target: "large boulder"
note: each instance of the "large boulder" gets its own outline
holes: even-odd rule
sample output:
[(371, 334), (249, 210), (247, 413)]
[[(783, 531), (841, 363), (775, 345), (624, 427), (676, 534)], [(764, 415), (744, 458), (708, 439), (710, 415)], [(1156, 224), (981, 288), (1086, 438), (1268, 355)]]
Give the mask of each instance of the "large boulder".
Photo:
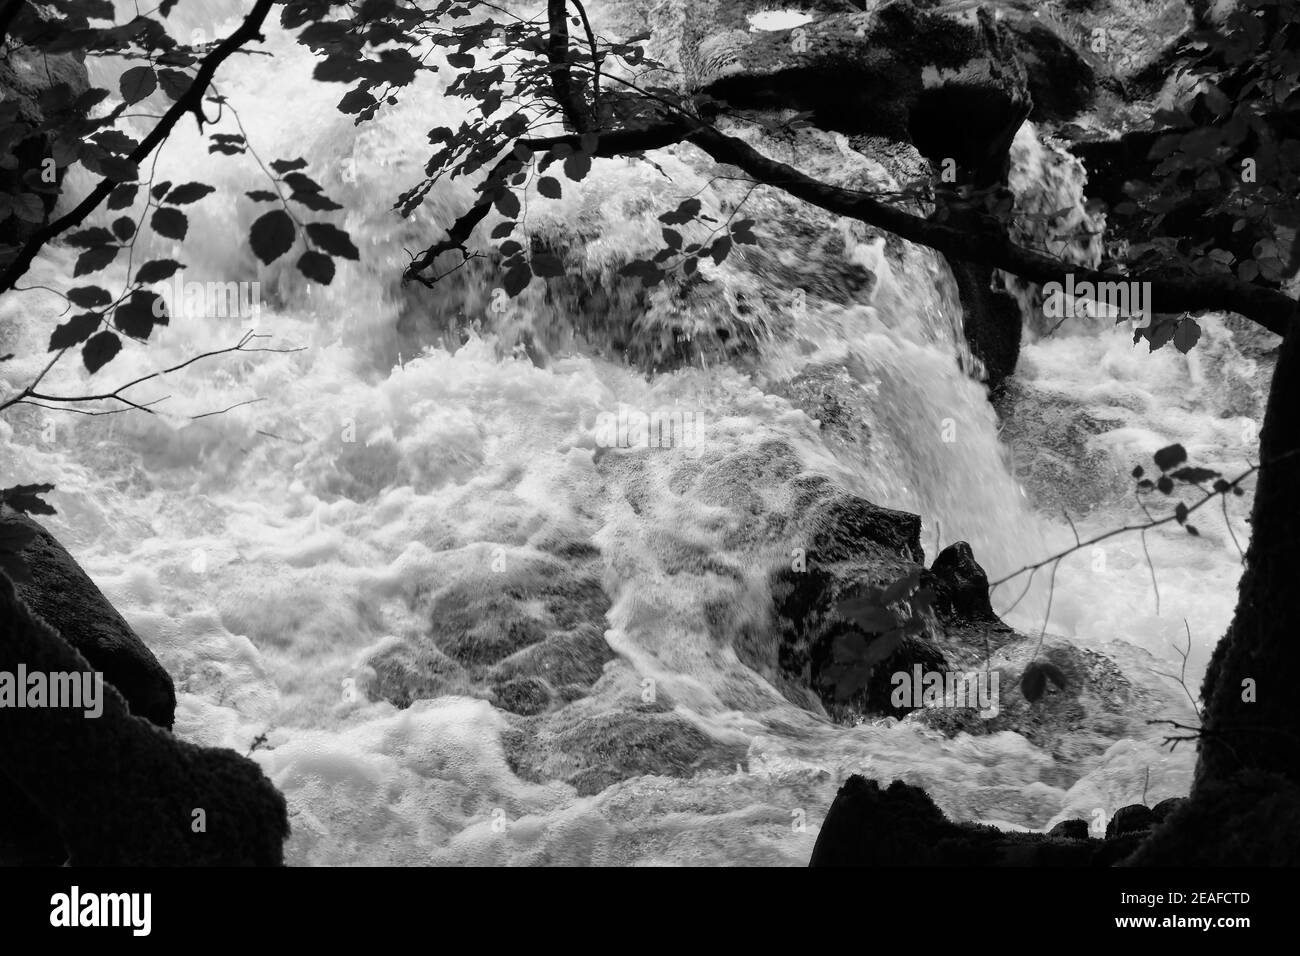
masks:
[[(98, 716), (79, 708), (49, 706), (0, 708), (0, 772), (53, 829), (70, 864), (97, 866), (278, 865), (283, 861), (282, 847), (289, 831), (286, 804), (255, 763), (229, 750), (204, 748), (181, 741), (131, 712), (120, 692), (103, 683)], [(7, 575), (0, 576), (0, 673), (97, 675), (91, 664), (21, 600)]]
[(19, 554), (31, 578), (16, 585), (20, 599), (40, 618), (60, 633), (123, 697), (132, 713), (168, 730), (173, 725), (176, 702), (173, 680), (148, 648), (56, 538), (38, 522), (21, 514), (0, 512), (0, 535), (12, 533), (14, 528), (24, 529), (32, 535)]
[(875, 134), (915, 144), (931, 161), (956, 160), (958, 181), (985, 185), (1003, 180), (1011, 139), (1031, 109), (1026, 77), (1008, 33), (984, 10), (972, 20), (951, 17), (904, 0), (870, 13), (834, 14), (783, 31), (723, 30), (701, 41), (698, 89), (736, 109), (788, 109), (811, 112), (817, 127), (850, 135)]

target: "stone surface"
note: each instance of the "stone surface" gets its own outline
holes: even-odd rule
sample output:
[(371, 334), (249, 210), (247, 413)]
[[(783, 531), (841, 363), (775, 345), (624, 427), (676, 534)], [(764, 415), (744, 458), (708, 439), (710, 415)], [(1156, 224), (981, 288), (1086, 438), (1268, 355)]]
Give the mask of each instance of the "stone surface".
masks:
[(176, 701), (173, 681), (148, 648), (53, 535), (37, 521), (9, 511), (0, 515), (0, 528), (15, 524), (29, 529), (36, 535), (20, 552), (32, 580), (17, 584), (18, 594), (31, 610), (57, 631), (120, 692), (134, 713), (168, 730), (173, 724)]
[[(255, 763), (229, 750), (203, 748), (174, 739), (169, 733), (130, 712), (121, 694), (105, 683), (100, 716), (88, 719), (83, 710), (53, 707), (0, 709), (0, 772), (22, 796), (24, 806), (39, 808), (40, 819), (3, 818), (4, 831), (48, 824), (56, 831), (63, 853), (40, 861), (28, 853), (25, 862), (59, 863), (62, 856), (77, 866), (279, 865), (289, 829), (285, 802)], [(10, 580), (0, 573), (0, 621), (4, 622), (0, 651), (0, 671), (15, 673), (21, 663), (29, 672), (84, 673), (93, 671), (86, 659), (20, 600)], [(196, 832), (196, 809), (204, 811), (202, 832)], [(0, 848), (13, 842), (0, 835)]]

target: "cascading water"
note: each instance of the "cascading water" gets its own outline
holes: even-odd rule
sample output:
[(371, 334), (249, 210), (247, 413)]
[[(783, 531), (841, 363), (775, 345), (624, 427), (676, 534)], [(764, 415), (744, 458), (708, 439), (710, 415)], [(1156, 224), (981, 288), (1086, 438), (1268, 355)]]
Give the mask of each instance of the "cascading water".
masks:
[[(751, 215), (770, 227), (762, 269), (729, 263), (711, 272), (713, 298), (684, 307), (651, 293), (626, 326), (534, 288), (504, 313), (490, 311), (491, 290), (462, 284), (417, 300), (397, 284), (404, 263), (470, 200), (466, 185), (441, 185), (411, 221), (387, 211), (425, 160), (425, 131), (458, 115), (430, 81), (407, 93), (402, 104), (360, 129), (333, 110), (340, 89), (312, 82), (308, 55), (278, 28), (267, 28), (270, 57), (246, 56), (217, 78), (262, 158), (306, 156), (362, 253), (325, 288), (305, 283), (290, 265), (259, 266), (242, 240), (259, 209), (242, 194), (261, 185), (251, 157), (212, 157), (191, 126), (179, 129), (159, 155), (154, 180), (207, 180), (218, 192), (192, 208), (190, 237), (181, 245), (150, 235), (136, 255), (185, 261), (184, 282), (260, 282), (259, 315), (179, 315), (146, 346), (130, 345), (96, 380), (124, 381), (234, 343), (250, 327), (272, 351), (214, 357), (140, 389), (139, 401), (169, 396), (157, 412), (84, 419), (28, 409), (0, 423), (0, 482), (54, 481), (58, 516), (48, 521), (177, 680), (177, 734), (190, 740), (252, 753), (290, 803), (290, 863), (805, 863), (839, 779), (852, 772), (924, 785), (950, 815), (1030, 828), (1138, 800), (1147, 770), (1150, 799), (1186, 793), (1194, 755), (1160, 749), (1160, 735), (1117, 741), (1076, 780), (1061, 783), (1051, 757), (1015, 734), (946, 739), (909, 722), (832, 726), (793, 705), (739, 660), (726, 638), (760, 617), (772, 555), (738, 540), (729, 502), (680, 494), (677, 449), (630, 469), (598, 469), (597, 422), (622, 406), (698, 413), (708, 454), (748, 454), (772, 441), (798, 455), (801, 466), (877, 503), (923, 515), (925, 548), (967, 539), (992, 580), (1068, 544), (1073, 533), (1057, 513), (1045, 514), (1017, 477), (1027, 449), (1007, 450), (983, 386), (959, 370), (960, 312), (948, 270), (928, 251), (893, 245), (778, 196), (755, 193)], [(736, 760), (684, 778), (648, 773), (583, 796), (562, 782), (528, 782), (511, 771), (503, 742), (511, 721), (485, 700), (447, 692), (402, 709), (368, 695), (376, 655), (429, 629), (426, 592), (528, 554), (548, 535), (597, 545), (613, 659), (582, 705), (595, 712), (631, 709), (649, 678), (680, 716)], [(1082, 537), (1132, 519), (1136, 508), (1114, 482), (1159, 445), (1181, 440), (1199, 463), (1231, 472), (1249, 455), (1260, 410), (1256, 364), (1222, 321), (1204, 321), (1206, 346), (1190, 356), (1132, 346), (1126, 331), (1069, 324), (1026, 345), (1017, 371), (1036, 408), (1097, 422), (1091, 447), (1101, 502), (1072, 518)], [(1073, 557), (1056, 574), (1048, 630), (1113, 657), (1140, 683), (1167, 686), (1189, 623), (1193, 690), (1231, 611), (1238, 560), (1223, 524), (1207, 520), (1197, 540), (1177, 530), (1147, 535), (1161, 595), (1158, 617), (1141, 541), (1122, 536)], [(622, 161), (598, 162), (588, 180), (530, 215), (538, 237), (583, 237), (567, 249), (575, 270), (611, 285), (622, 262), (658, 248), (658, 212), (697, 191), (712, 209), (738, 200), (735, 184), (708, 184), (707, 163), (682, 149), (660, 158), (661, 171)], [(34, 375), (61, 300), (37, 289), (0, 302), (9, 386)], [(686, 361), (651, 376), (602, 345), (706, 334), (719, 327), (744, 331), (742, 350), (693, 350)], [(839, 441), (793, 403), (790, 383), (821, 369), (843, 377), (857, 437)], [(815, 173), (869, 179), (882, 173), (835, 138), (809, 132), (799, 159)], [(234, 9), (185, 3), (171, 18), (179, 34), (230, 29)], [(1079, 179), (1046, 159), (1043, 173), (1021, 172), (1062, 207), (1079, 205)], [(24, 285), (64, 288), (73, 269), (69, 249), (46, 249)], [(731, 567), (731, 574), (664, 574), (668, 556), (689, 549)], [(1045, 592), (1035, 590), (1008, 619), (1035, 634), (1048, 610)], [(85, 389), (85, 373), (68, 362), (47, 383), (66, 394)], [(482, 320), (448, 341), (452, 312)], [(791, 289), (832, 289), (795, 307)], [(537, 352), (517, 350), (521, 330), (536, 332)], [(997, 609), (1012, 603), (1014, 583), (994, 594)], [(583, 334), (542, 336), (544, 324)]]

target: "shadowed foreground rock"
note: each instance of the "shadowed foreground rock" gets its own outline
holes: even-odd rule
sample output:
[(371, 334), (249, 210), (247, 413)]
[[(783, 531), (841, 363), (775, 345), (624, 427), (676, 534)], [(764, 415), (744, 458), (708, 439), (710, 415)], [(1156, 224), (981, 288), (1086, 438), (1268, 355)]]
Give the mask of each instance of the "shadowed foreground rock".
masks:
[[(229, 750), (202, 748), (182, 741), (129, 712), (121, 695), (105, 683), (100, 717), (87, 719), (82, 709), (50, 708), (0, 708), (0, 768), (27, 800), (36, 805), (57, 831), (73, 865), (280, 865), (283, 860), (283, 843), (289, 832), (285, 802), (254, 763)], [(12, 581), (0, 573), (0, 671), (15, 673), (21, 663), (30, 672), (90, 672), (89, 663), (17, 597)], [(193, 832), (196, 809), (204, 811), (206, 832)]]
[(950, 822), (922, 789), (896, 781), (884, 790), (876, 782), (854, 775), (842, 786), (823, 823), (810, 862), (810, 866), (1111, 866), (1130, 855), (1147, 833), (1128, 833), (1103, 840), (1089, 839), (1075, 836), (1082, 821), (1065, 821), (1074, 827), (1057, 826), (1051, 834), (1003, 832), (994, 827)]
[(0, 533), (13, 524), (23, 526), (36, 535), (20, 552), (32, 580), (15, 584), (19, 598), (42, 620), (58, 632), (86, 661), (120, 692), (132, 713), (168, 730), (173, 725), (176, 702), (173, 681), (157, 659), (58, 540), (39, 523), (21, 514), (0, 514)]

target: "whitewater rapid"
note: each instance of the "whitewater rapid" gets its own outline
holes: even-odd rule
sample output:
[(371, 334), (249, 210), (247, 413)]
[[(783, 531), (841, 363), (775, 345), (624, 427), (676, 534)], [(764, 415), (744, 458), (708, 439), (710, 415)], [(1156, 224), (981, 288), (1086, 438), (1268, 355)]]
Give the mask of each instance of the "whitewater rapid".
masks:
[[(287, 257), (268, 268), (255, 262), (243, 238), (259, 208), (242, 194), (265, 186), (251, 158), (211, 156), (191, 125), (181, 126), (159, 155), (155, 180), (212, 182), (218, 192), (190, 208), (191, 233), (182, 245), (150, 235), (140, 255), (183, 260), (188, 281), (261, 283), (258, 315), (180, 318), (122, 354), (91, 382), (121, 382), (231, 344), (253, 329), (273, 351), (215, 357), (140, 388), (139, 401), (168, 396), (156, 413), (86, 418), (29, 408), (0, 422), (0, 483), (53, 481), (58, 515), (47, 521), (176, 679), (178, 736), (251, 754), (290, 803), (290, 864), (591, 863), (805, 864), (838, 782), (852, 772), (922, 784), (952, 816), (1038, 830), (1060, 819), (1186, 793), (1195, 754), (1161, 748), (1159, 734), (1117, 741), (1068, 789), (1050, 785), (1052, 758), (1015, 734), (947, 739), (908, 725), (831, 726), (792, 706), (702, 628), (706, 602), (722, 599), (741, 617), (752, 612), (756, 571), (727, 591), (655, 576), (655, 547), (665, 529), (722, 550), (709, 506), (675, 496), (666, 481), (648, 480), (639, 514), (595, 474), (597, 420), (622, 406), (698, 411), (710, 448), (743, 450), (776, 440), (795, 448), (805, 468), (877, 503), (921, 514), (925, 550), (965, 539), (994, 579), (1073, 540), (1069, 524), (1031, 499), (982, 385), (960, 370), (960, 312), (947, 270), (922, 249), (885, 262), (866, 234), (762, 198), (760, 223), (798, 215), (841, 236), (824, 256), (874, 266), (875, 285), (845, 304), (778, 314), (742, 362), (706, 361), (653, 375), (593, 349), (551, 347), (543, 362), (514, 346), (540, 291), (453, 342), (420, 339), (424, 310), (463, 310), (464, 304), (414, 296), (397, 282), (408, 254), (428, 243), (471, 198), (466, 185), (441, 186), (411, 221), (387, 208), (426, 160), (426, 130), (460, 115), (429, 79), (360, 130), (332, 108), (343, 88), (312, 83), (309, 56), (276, 26), (266, 29), (271, 58), (244, 57), (217, 77), (262, 158), (305, 156), (362, 253), (325, 288), (305, 282)], [(509, 720), (485, 700), (449, 695), (399, 708), (366, 697), (368, 659), (429, 626), (417, 596), (549, 527), (599, 546), (610, 607), (606, 640), (617, 653), (595, 693), (613, 709), (648, 676), (670, 691), (680, 715), (745, 758), (689, 779), (650, 774), (584, 797), (563, 782), (529, 783), (511, 772), (501, 741)], [(1180, 440), (1198, 463), (1236, 473), (1254, 450), (1258, 368), (1212, 316), (1198, 353), (1136, 349), (1124, 329), (1068, 328), (1026, 344), (1017, 374), (1043, 401), (1103, 423), (1093, 445), (1105, 465), (1087, 479), (1112, 490), (1159, 446)], [(1124, 536), (1070, 558), (1056, 576), (1048, 631), (1134, 666), (1176, 671), (1190, 629), (1189, 684), (1194, 690), (1233, 606), (1240, 560), (1220, 518), (1208, 517), (1197, 540), (1174, 528), (1147, 536), (1161, 594), (1158, 616), (1141, 542)], [(591, 274), (658, 247), (657, 215), (671, 198), (702, 191), (707, 205), (732, 200), (726, 184), (707, 185), (707, 165), (679, 150), (661, 160), (666, 173), (622, 161), (597, 162), (588, 181), (535, 208), (538, 233), (594, 236), (578, 253)], [(848, 368), (872, 411), (870, 448), (838, 445), (772, 386), (813, 363)], [(39, 289), (0, 301), (8, 385), (33, 375), (63, 304)], [(1132, 499), (1107, 492), (1100, 505), (1070, 516), (1083, 537), (1135, 517)], [(35, 264), (24, 285), (68, 288), (73, 254), (53, 246)], [(716, 281), (778, 303), (789, 290), (727, 262)], [(229, 11), (182, 5), (172, 19), (180, 30), (230, 28)], [(1042, 626), (1046, 595), (1038, 589), (1008, 619), (1034, 634)], [(70, 361), (53, 372), (50, 390), (84, 391), (88, 376)], [(1027, 175), (1077, 205), (1078, 175), (1054, 183), (1042, 171)], [(1028, 132), (1019, 155), (1061, 173)], [(664, 302), (652, 302), (645, 323), (664, 321)], [(95, 81), (112, 83), (112, 67), (92, 64)], [(1246, 501), (1231, 520), (1244, 543)], [(1000, 588), (993, 605), (1004, 609), (1014, 593)], [(727, 305), (707, 321), (735, 320)]]

